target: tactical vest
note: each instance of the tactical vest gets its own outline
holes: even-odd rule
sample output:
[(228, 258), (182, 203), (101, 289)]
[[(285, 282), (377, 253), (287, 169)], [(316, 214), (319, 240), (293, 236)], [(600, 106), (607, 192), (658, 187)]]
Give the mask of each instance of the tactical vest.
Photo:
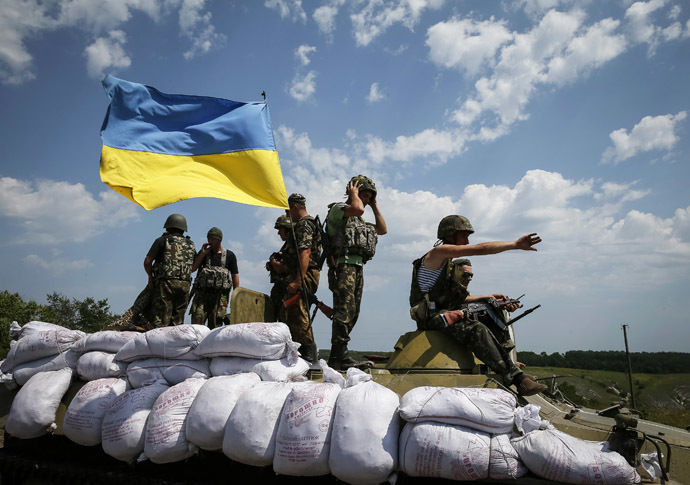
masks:
[[(345, 225), (337, 230), (334, 235), (329, 235), (330, 247), (335, 258), (351, 254), (361, 256), (364, 264), (374, 256), (378, 238), (374, 224), (367, 223), (360, 217), (344, 217), (345, 221)], [(332, 208), (337, 203), (329, 204), (329, 215)]]
[(232, 288), (231, 274), (227, 266), (227, 249), (223, 249), (221, 256), (221, 261), (220, 266), (211, 266), (211, 257), (209, 254), (205, 259), (204, 266), (200, 268), (195, 281), (195, 286), (200, 289), (217, 290), (222, 290), (226, 291)]
[(154, 263), (153, 270), (154, 279), (174, 279), (186, 281), (191, 281), (192, 265), (196, 254), (194, 244), (189, 237), (185, 237), (181, 235), (167, 233), (163, 235), (164, 239), (164, 245), (161, 253)]
[[(319, 268), (319, 261), (322, 249), (321, 246), (321, 231), (317, 226), (313, 217), (308, 215), (299, 220), (293, 228), (293, 231), (298, 230), (298, 223), (308, 227), (312, 234), (312, 242), (310, 259), (309, 264), (309, 269)], [(298, 271), (299, 265), (298, 252), (295, 246), (295, 241), (294, 237), (291, 233), (288, 237), (286, 248), (284, 255), (284, 261), (290, 273)]]
[(413, 268), (409, 302), (411, 318), (423, 326), (433, 314), (441, 310), (452, 310), (461, 309), (468, 295), (467, 285), (468, 281), (463, 275), (464, 271), (461, 265), (455, 263), (449, 259), (444, 266), (437, 280), (428, 293), (422, 293), (417, 280), (417, 274), (424, 257), (413, 261)]

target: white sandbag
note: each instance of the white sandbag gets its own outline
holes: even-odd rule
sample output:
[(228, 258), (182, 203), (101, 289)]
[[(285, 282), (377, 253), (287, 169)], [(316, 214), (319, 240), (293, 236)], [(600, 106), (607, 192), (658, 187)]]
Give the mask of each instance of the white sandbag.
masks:
[(125, 375), (128, 365), (127, 363), (115, 361), (114, 358), (115, 354), (101, 351), (90, 351), (81, 355), (77, 362), (77, 373), (82, 380), (91, 381), (104, 378), (119, 377)]
[(2, 361), (0, 361), (0, 384), (4, 384), (7, 389), (12, 390), (18, 387), (18, 385), (11, 372), (7, 373), (2, 372), (1, 365)]
[(287, 395), (291, 392), (294, 382), (259, 382), (240, 396), (227, 421), (224, 434), (222, 448), (224, 454), (233, 460), (245, 464), (255, 466), (270, 466), (273, 462), (278, 425), (282, 409)]
[(296, 376), (305, 375), (310, 368), (310, 364), (299, 357), (294, 365), (289, 365), (286, 357), (279, 360), (265, 360), (236, 357), (215, 357), (211, 359), (210, 366), (211, 375), (215, 376), (230, 375), (247, 372), (257, 373), (263, 381), (286, 381), (291, 379)]
[(139, 333), (131, 331), (99, 331), (91, 334), (87, 334), (84, 338), (78, 341), (72, 348), (75, 351), (82, 353), (94, 351), (106, 352), (115, 354), (127, 343), (136, 338)]
[(276, 448), (272, 467), (276, 473), (295, 476), (318, 476), (330, 473), (328, 462), (332, 428), (333, 412), (341, 387), (337, 384), (309, 381), (295, 384), (292, 390), (285, 400), (276, 437)]
[(495, 435), (461, 426), (430, 421), (414, 423), (410, 422), (406, 423), (400, 436), (399, 451), (399, 466), (401, 471), (412, 477), (436, 477), (453, 480), (464, 481), (490, 479), (514, 479), (524, 476), (528, 470), (520, 461), (517, 453), (511, 445), (509, 433)]
[(151, 358), (132, 362), (127, 366), (127, 376), (132, 388), (136, 388), (154, 383), (158, 381), (163, 381), (169, 385), (176, 385), (190, 378), (208, 378), (210, 374), (207, 360), (175, 360), (159, 358)]
[(148, 458), (153, 462), (159, 464), (181, 461), (197, 453), (198, 447), (186, 439), (186, 424), (188, 412), (199, 390), (206, 383), (205, 379), (192, 378), (174, 386), (161, 394), (154, 404), (147, 422), (144, 453), (140, 460)]
[(339, 479), (350, 484), (375, 485), (386, 481), (397, 468), (398, 454), (398, 445), (401, 423), (398, 412), (399, 398), (394, 392), (373, 381), (370, 375), (354, 368), (349, 368), (347, 386), (338, 395), (332, 427), (331, 445), (328, 463), (332, 474)]
[[(15, 320), (10, 326), (9, 333), (11, 338), (18, 340), (22, 338), (27, 337), (37, 332), (55, 330), (71, 330), (59, 325), (47, 322), (37, 321), (31, 321), (22, 326), (20, 326)], [(78, 331), (74, 331), (80, 333), (83, 337), (85, 332)]]
[(22, 337), (17, 343), (14, 354), (14, 366), (24, 363), (63, 353), (70, 349), (73, 344), (84, 336), (83, 332), (68, 330), (52, 330), (38, 331), (27, 336)]
[(5, 429), (10, 435), (20, 438), (33, 438), (41, 436), (53, 431), (57, 426), (55, 422), (56, 412), (61, 401), (68, 389), (72, 378), (72, 370), (67, 368), (56, 371), (39, 373), (30, 378), (28, 382), (19, 390), (12, 403), (6, 424)]
[[(205, 325), (179, 325), (153, 329), (147, 332), (137, 334), (117, 352), (115, 359), (124, 362), (129, 362), (154, 357), (169, 358), (177, 358), (195, 349), (204, 338), (209, 334), (210, 330)], [(194, 357), (187, 357), (188, 360)]]
[(69, 404), (63, 424), (63, 432), (71, 440), (78, 444), (85, 446), (92, 446), (101, 443), (102, 424), (107, 410), (117, 397), (126, 391), (128, 386), (126, 379), (106, 378), (88, 382), (81, 388)]
[(607, 443), (582, 440), (552, 428), (544, 430), (536, 430), (518, 438), (514, 438), (511, 442), (522, 460), (532, 473), (543, 478), (563, 483), (576, 484), (628, 484), (639, 483), (641, 479), (636, 470), (630, 466), (622, 455), (608, 449)]
[(199, 391), (190, 409), (187, 420), (186, 431), (187, 440), (206, 450), (222, 450), (223, 439), (227, 420), (241, 395), (262, 380), (256, 373), (246, 373), (229, 376), (223, 376), (213, 377), (207, 381)]
[(11, 374), (13, 370), (14, 366), (14, 362), (17, 345), (17, 341), (11, 339), (10, 343), (10, 348), (4, 360), (0, 364), (0, 371), (4, 374)]
[(146, 423), (151, 410), (155, 402), (164, 391), (168, 390), (169, 386), (162, 384), (153, 384), (153, 385), (130, 390), (117, 397), (105, 413), (102, 425), (102, 447), (105, 453), (121, 461), (130, 462), (139, 457), (144, 450), (145, 433)]
[(65, 368), (75, 369), (77, 362), (78, 354), (70, 350), (63, 353), (28, 362), (23, 363), (15, 366), (13, 370), (13, 377), (20, 386), (25, 385), (28, 380), (34, 375), (40, 372), (47, 372), (59, 370)]
[(290, 331), (286, 324), (279, 322), (257, 322), (224, 326), (214, 329), (193, 352), (202, 357), (232, 356), (268, 360), (278, 360), (286, 357), (289, 366), (297, 362), (299, 344), (292, 341)]
[(516, 406), (516, 397), (509, 392), (499, 389), (465, 388), (454, 388), (423, 386), (411, 390), (402, 397), (400, 404), (400, 416), (407, 422), (434, 421), (464, 426), (491, 433), (507, 433), (512, 431), (514, 420), (514, 413)]

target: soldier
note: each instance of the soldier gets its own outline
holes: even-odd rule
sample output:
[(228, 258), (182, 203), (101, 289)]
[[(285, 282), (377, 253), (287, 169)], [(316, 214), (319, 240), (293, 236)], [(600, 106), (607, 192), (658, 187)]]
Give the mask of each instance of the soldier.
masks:
[[(358, 319), (363, 291), (363, 265), (373, 257), (377, 241), (377, 235), (387, 234), (387, 227), (376, 201), (377, 191), (373, 180), (360, 174), (350, 180), (346, 188), (347, 200), (343, 203), (333, 203), (329, 205), (329, 211), (326, 220), (326, 231), (328, 235), (331, 254), (328, 277), (329, 288), (333, 293), (333, 308), (331, 350), (328, 365), (337, 370), (345, 370), (353, 366), (361, 368), (371, 366), (370, 362), (358, 362), (349, 355), (348, 348), (351, 333)], [(371, 207), (375, 220), (374, 224), (366, 223), (362, 218), (366, 206)]]
[(203, 244), (193, 263), (192, 272), (198, 271), (193, 288), (194, 298), (190, 311), (193, 324), (204, 325), (208, 319), (208, 327), (212, 329), (221, 325), (226, 313), (229, 300), (230, 291), (240, 286), (237, 261), (235, 254), (222, 246), (223, 233), (218, 227), (212, 227), (207, 234), (207, 242)]
[(508, 354), (485, 325), (471, 317), (466, 307), (468, 293), (467, 289), (471, 276), (463, 268), (462, 261), (458, 264), (453, 262), (453, 258), (500, 253), (509, 250), (519, 250), (537, 251), (533, 246), (542, 241), (534, 232), (511, 242), (488, 242), (469, 246), (469, 235), (475, 231), (467, 218), (457, 215), (451, 215), (442, 219), (438, 227), (437, 236), (441, 243), (436, 245), (426, 254), (413, 262), (413, 269), (410, 294), (411, 317), (416, 321), (419, 329), (426, 330), (443, 330), (465, 345), (494, 372), (502, 377), (505, 386), (515, 385), (520, 395), (527, 396), (543, 392), (547, 387), (534, 381), (523, 373), (510, 358)]
[(156, 327), (162, 327), (182, 324), (188, 303), (192, 269), (195, 253), (194, 243), (182, 234), (187, 231), (187, 223), (185, 217), (179, 214), (172, 214), (167, 219), (164, 225), (166, 232), (153, 243), (144, 261), (144, 268), (149, 278), (148, 286), (152, 288), (151, 303), (151, 323)]
[(266, 268), (270, 273), (270, 281), (273, 285), (270, 294), (270, 298), (273, 305), (274, 312), (274, 316), (277, 321), (285, 322), (285, 315), (283, 303), (286, 290), (287, 267), (284, 263), (284, 255), (286, 251), (286, 247), (289, 243), (288, 236), (293, 227), (293, 224), (288, 215), (282, 215), (276, 219), (274, 227), (278, 232), (279, 236), (283, 242), (282, 248), (272, 254), (266, 264)]
[[(303, 285), (309, 294), (315, 294), (318, 287), (320, 276), (318, 267), (321, 250), (321, 233), (314, 220), (306, 211), (306, 198), (300, 194), (291, 194), (288, 199), (291, 220), (294, 224), (293, 231), (295, 239), (290, 238), (287, 245), (284, 260), (288, 270), (286, 293), (286, 300), (302, 291)], [(312, 363), (317, 362), (318, 352), (311, 327), (309, 323), (308, 308), (304, 301), (306, 294), (285, 310), (286, 322), (290, 329), (293, 340), (301, 344), (300, 351), (304, 359)]]

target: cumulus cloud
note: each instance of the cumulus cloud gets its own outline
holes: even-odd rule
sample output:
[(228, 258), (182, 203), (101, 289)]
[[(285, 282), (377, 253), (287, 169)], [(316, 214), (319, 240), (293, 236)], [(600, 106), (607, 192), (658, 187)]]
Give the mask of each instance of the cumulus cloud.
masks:
[(59, 251), (55, 250), (49, 259), (36, 254), (30, 254), (23, 258), (24, 263), (28, 266), (35, 267), (47, 272), (54, 276), (60, 275), (68, 272), (79, 271), (94, 265), (89, 259), (69, 259), (62, 257)]
[(183, 54), (185, 59), (191, 59), (198, 55), (204, 54), (217, 45), (225, 41), (225, 36), (216, 32), (214, 27), (211, 22), (212, 14), (205, 10), (205, 0), (183, 0), (179, 10), (179, 23), (182, 34), (192, 41), (192, 47)]
[(607, 148), (602, 156), (601, 163), (612, 163), (617, 164), (630, 158), (640, 153), (655, 150), (671, 151), (679, 140), (677, 133), (678, 124), (686, 118), (688, 112), (682, 111), (674, 115), (670, 114), (653, 117), (649, 116), (644, 117), (629, 133), (623, 128), (611, 132), (609, 136), (614, 145)]
[(310, 71), (304, 75), (297, 73), (290, 84), (288, 91), (289, 95), (294, 99), (300, 102), (306, 101), (312, 98), (316, 90), (316, 83), (315, 79), (317, 74), (315, 71)]
[(372, 104), (384, 99), (384, 95), (382, 91), (381, 91), (379, 87), (379, 83), (375, 82), (371, 84), (369, 92), (366, 98), (368, 103)]
[(33, 182), (3, 176), (0, 180), (0, 212), (4, 218), (20, 223), (24, 233), (14, 243), (47, 244), (55, 244), (63, 242), (83, 242), (101, 233), (107, 228), (121, 226), (138, 219), (137, 208), (124, 198), (113, 191), (103, 191), (96, 198), (81, 184), (73, 184), (61, 181), (41, 180)]
[(87, 71), (90, 77), (100, 79), (108, 71), (126, 68), (131, 65), (131, 60), (124, 50), (124, 45), (126, 42), (126, 36), (124, 32), (119, 30), (114, 30), (108, 33), (108, 37), (99, 37), (90, 45), (85, 48), (84, 55), (87, 60)]
[[(667, 1), (663, 0), (651, 0), (646, 2), (640, 1), (634, 3), (625, 11), (626, 28), (626, 32), (631, 41), (635, 43), (644, 43), (648, 44), (648, 54), (652, 56), (660, 43), (680, 38), (683, 34), (683, 26), (677, 21), (666, 27), (662, 27), (654, 24), (654, 13), (664, 7)], [(667, 17), (673, 20), (681, 12), (673, 6), (669, 11)]]
[(396, 24), (401, 24), (411, 30), (418, 22), (423, 11), (427, 9), (439, 9), (445, 1), (441, 0), (419, 0), (412, 2), (405, 0), (400, 0), (388, 2), (382, 2), (378, 0), (367, 0), (356, 5), (362, 5), (361, 9), (351, 14), (350, 18), (352, 22), (355, 40), (358, 46), (367, 46), (377, 37), (382, 34), (389, 28)]
[(325, 4), (317, 8), (316, 8), (313, 14), (313, 18), (317, 25), (320, 32), (325, 35), (328, 40), (332, 41), (335, 28), (335, 19), (341, 6), (343, 6), (346, 0), (331, 0)]
[(301, 0), (266, 0), (264, 5), (268, 8), (277, 10), (280, 15), (283, 19), (287, 18), (293, 21), (299, 21), (303, 23), (306, 22), (307, 16), (303, 9)]
[(309, 56), (317, 50), (315, 46), (304, 45), (300, 45), (295, 52), (295, 56), (299, 62), (303, 66), (307, 66), (310, 62)]

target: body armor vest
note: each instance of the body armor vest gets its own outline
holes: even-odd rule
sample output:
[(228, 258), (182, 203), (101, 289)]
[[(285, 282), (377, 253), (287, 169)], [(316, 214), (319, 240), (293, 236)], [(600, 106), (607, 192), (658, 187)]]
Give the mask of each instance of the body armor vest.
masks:
[(156, 259), (153, 268), (154, 279), (176, 279), (186, 281), (191, 281), (191, 271), (193, 262), (196, 254), (194, 244), (189, 237), (167, 233), (163, 235), (164, 239), (164, 243), (162, 253), (160, 257)]
[[(378, 238), (374, 225), (367, 223), (360, 217), (344, 217), (345, 221), (345, 225), (337, 230), (334, 235), (329, 235), (330, 245), (333, 255), (336, 258), (347, 255), (360, 255), (364, 264), (374, 256)], [(335, 203), (329, 206), (331, 209)]]
[(195, 286), (200, 289), (217, 290), (222, 290), (226, 291), (232, 289), (232, 283), (230, 271), (227, 267), (227, 249), (223, 249), (221, 256), (221, 262), (220, 266), (211, 266), (211, 255), (207, 256), (203, 267), (201, 267), (195, 281)]
[(461, 265), (455, 264), (452, 260), (448, 260), (444, 266), (437, 280), (428, 293), (422, 293), (417, 280), (417, 273), (424, 257), (414, 260), (410, 293), (410, 317), (421, 324), (425, 323), (431, 315), (440, 310), (451, 310), (462, 309), (465, 300), (469, 294), (467, 287), (468, 280), (463, 275), (463, 269)]

